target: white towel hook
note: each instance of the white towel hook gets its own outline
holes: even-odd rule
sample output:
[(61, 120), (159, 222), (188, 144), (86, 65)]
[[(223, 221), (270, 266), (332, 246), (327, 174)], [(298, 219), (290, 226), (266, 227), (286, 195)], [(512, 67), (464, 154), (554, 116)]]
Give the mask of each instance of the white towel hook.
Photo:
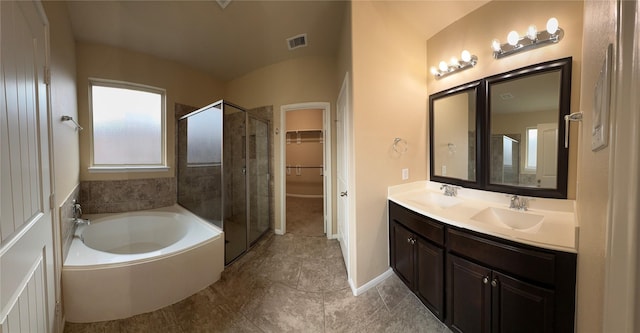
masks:
[(575, 112), (564, 116), (565, 124), (565, 148), (568, 148), (569, 132), (569, 122), (572, 121), (577, 121), (581, 122), (583, 118), (583, 113), (584, 112), (580, 111), (579, 112)]
[(61, 118), (61, 121), (70, 121), (75, 125), (75, 129), (78, 131), (82, 131), (83, 129), (83, 127), (82, 127), (74, 120), (72, 116), (63, 115)]

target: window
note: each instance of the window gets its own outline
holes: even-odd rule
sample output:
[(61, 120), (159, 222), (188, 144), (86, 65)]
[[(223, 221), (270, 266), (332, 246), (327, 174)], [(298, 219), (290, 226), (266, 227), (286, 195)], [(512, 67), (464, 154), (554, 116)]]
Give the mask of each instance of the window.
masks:
[(90, 84), (90, 109), (93, 133), (92, 142), (92, 161), (90, 169), (96, 171), (102, 170), (107, 171), (119, 170), (128, 171), (132, 169), (157, 169), (166, 170), (165, 141), (165, 90), (157, 88), (129, 83), (91, 79)]
[(526, 146), (525, 171), (534, 172), (536, 171), (537, 163), (537, 128), (533, 127), (526, 129)]

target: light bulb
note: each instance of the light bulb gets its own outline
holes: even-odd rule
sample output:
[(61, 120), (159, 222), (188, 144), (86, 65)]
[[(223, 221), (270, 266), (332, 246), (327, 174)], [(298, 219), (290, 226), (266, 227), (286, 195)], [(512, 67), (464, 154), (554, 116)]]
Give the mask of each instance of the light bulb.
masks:
[(445, 61), (441, 61), (439, 64), (439, 69), (443, 72), (447, 72), (448, 70), (448, 66), (446, 62)]
[(469, 62), (471, 61), (471, 55), (469, 51), (465, 50), (463, 50), (461, 54), (461, 60), (468, 63)]
[(527, 38), (533, 41), (537, 39), (537, 27), (534, 25), (530, 25), (528, 28), (526, 35), (527, 35)]
[(559, 23), (558, 21), (554, 16), (547, 21), (546, 28), (547, 32), (552, 35), (556, 33), (557, 32), (559, 28)]
[(501, 50), (501, 45), (499, 40), (498, 39), (494, 39), (492, 42), (492, 49), (496, 52), (502, 51)]
[(515, 46), (517, 45), (520, 38), (518, 33), (516, 31), (512, 31), (508, 33), (507, 39), (508, 43), (513, 46)]
[(450, 61), (450, 65), (455, 67), (459, 66), (459, 63), (457, 58), (456, 57), (452, 57)]
[(431, 67), (430, 71), (432, 75), (437, 75), (439, 74), (437, 69), (435, 68), (437, 67)]

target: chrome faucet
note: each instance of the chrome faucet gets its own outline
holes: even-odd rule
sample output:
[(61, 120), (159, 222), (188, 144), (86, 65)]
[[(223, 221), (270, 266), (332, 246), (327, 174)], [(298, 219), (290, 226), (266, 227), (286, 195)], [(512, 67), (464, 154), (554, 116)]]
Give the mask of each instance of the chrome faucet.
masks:
[(75, 226), (84, 225), (90, 225), (90, 220), (88, 219), (83, 219), (81, 218), (82, 214), (82, 209), (80, 203), (76, 200), (74, 198), (73, 202), (72, 211), (73, 221)]
[(510, 203), (509, 208), (512, 209), (523, 211), (527, 211), (528, 209), (528, 202), (529, 202), (528, 198), (519, 197), (518, 195), (513, 195), (511, 196), (510, 197)]
[(458, 187), (446, 184), (444, 184), (440, 187), (440, 191), (444, 189), (444, 195), (446, 196), (450, 196), (454, 197), (458, 195), (457, 194)]

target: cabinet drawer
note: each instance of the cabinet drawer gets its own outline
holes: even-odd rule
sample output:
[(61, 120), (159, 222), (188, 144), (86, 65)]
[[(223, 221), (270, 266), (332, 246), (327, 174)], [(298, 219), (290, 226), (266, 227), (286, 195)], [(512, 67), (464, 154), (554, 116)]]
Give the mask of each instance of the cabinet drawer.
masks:
[(444, 225), (441, 223), (429, 218), (411, 211), (389, 200), (389, 215), (392, 220), (405, 226), (422, 237), (431, 241), (439, 245), (444, 246)]
[(555, 275), (556, 259), (555, 254), (546, 252), (534, 250), (488, 239), (479, 237), (464, 231), (448, 228), (448, 237), (449, 251), (480, 262), (498, 270), (516, 275), (520, 277), (549, 285), (555, 285)]

